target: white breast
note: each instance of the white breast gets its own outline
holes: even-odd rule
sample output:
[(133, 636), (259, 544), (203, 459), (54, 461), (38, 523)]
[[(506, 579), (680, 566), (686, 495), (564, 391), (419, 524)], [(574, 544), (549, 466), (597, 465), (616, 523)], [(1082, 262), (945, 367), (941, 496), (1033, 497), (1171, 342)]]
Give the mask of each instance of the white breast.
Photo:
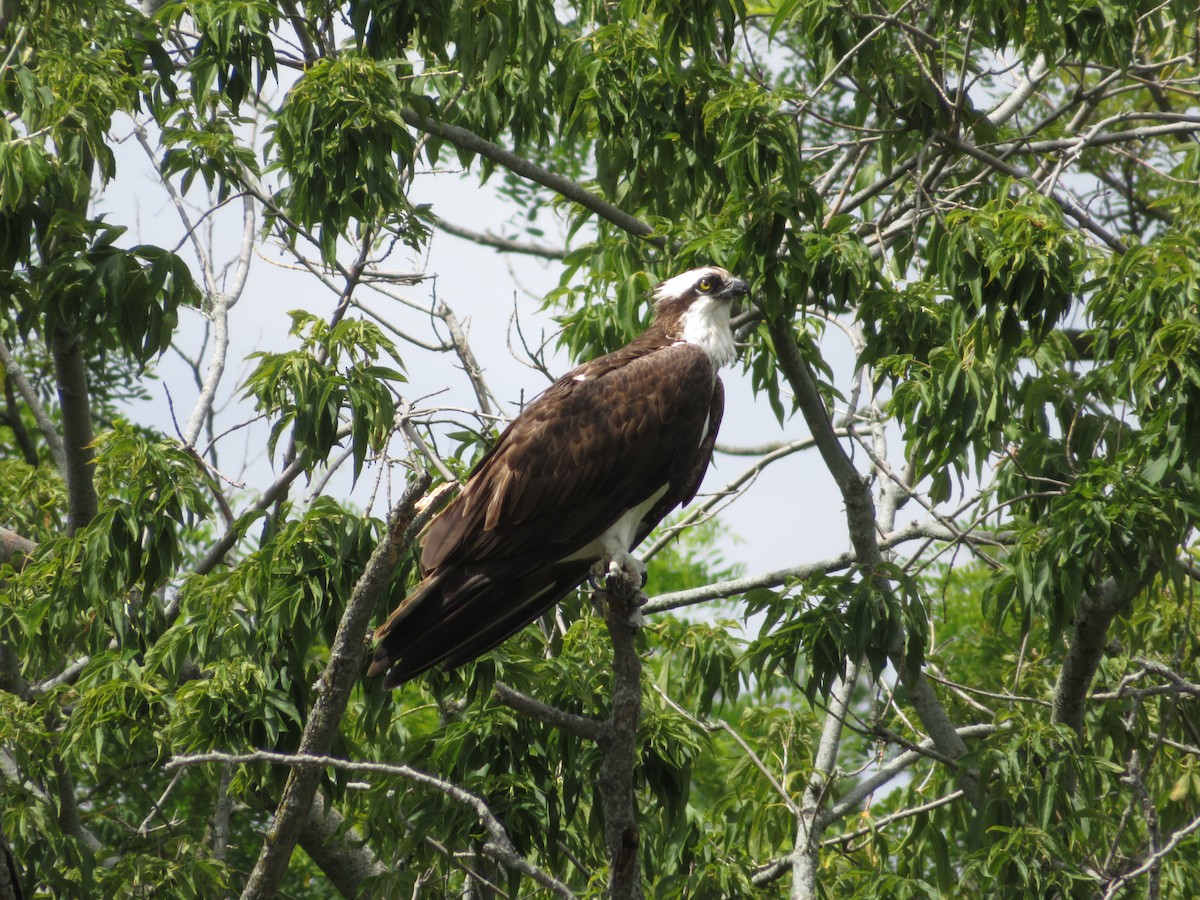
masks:
[(714, 372), (732, 359), (735, 351), (734, 340), (730, 324), (730, 302), (706, 297), (696, 300), (682, 315), (682, 338), (684, 342), (698, 346), (704, 350), (713, 364)]
[(577, 552), (568, 555), (561, 561), (592, 559), (612, 559), (631, 550), (639, 526), (644, 516), (666, 492), (668, 485), (664, 485), (657, 492), (637, 506), (629, 510), (602, 534)]

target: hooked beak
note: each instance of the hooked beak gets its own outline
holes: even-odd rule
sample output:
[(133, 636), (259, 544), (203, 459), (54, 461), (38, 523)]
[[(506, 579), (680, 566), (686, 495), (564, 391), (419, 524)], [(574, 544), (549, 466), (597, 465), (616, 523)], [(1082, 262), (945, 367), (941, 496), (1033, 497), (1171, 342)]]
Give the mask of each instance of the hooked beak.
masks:
[(748, 295), (750, 291), (748, 283), (742, 279), (736, 277), (731, 279), (721, 292), (720, 297), (727, 300), (735, 301)]

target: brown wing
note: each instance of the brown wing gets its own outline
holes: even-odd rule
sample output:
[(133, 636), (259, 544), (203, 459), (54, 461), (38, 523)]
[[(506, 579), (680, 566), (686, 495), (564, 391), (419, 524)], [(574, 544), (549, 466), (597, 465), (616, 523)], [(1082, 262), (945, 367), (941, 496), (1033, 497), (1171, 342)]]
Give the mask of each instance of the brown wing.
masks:
[(598, 536), (627, 510), (668, 484), (678, 503), (693, 469), (711, 411), (712, 366), (704, 352), (688, 344), (674, 344), (626, 361), (618, 367), (583, 366), (561, 379), (523, 411), (473, 473), (462, 493), (429, 528), (423, 544), (422, 565), (427, 573), (449, 564), (517, 556), (540, 548), (548, 562), (567, 556)]
[(708, 460), (721, 412), (721, 390), (705, 352), (686, 343), (639, 349), (636, 343), (566, 375), (525, 409), (476, 468), (460, 496), (442, 512), (426, 533), (421, 561), (428, 577), (402, 602), (379, 632), (371, 674), (387, 671), (386, 686), (395, 686), (439, 663), (454, 667), (492, 648), (557, 603), (587, 576), (591, 560), (564, 560), (606, 531), (623, 513), (667, 486), (667, 491), (638, 529), (637, 541), (674, 505), (693, 496)]
[(680, 470), (671, 480), (672, 487), (655, 505), (644, 518), (638, 530), (635, 546), (643, 541), (646, 537), (675, 507), (686, 505), (695, 497), (709, 466), (724, 411), (724, 393), (723, 384), (719, 378), (714, 383), (705, 435), (686, 472)]

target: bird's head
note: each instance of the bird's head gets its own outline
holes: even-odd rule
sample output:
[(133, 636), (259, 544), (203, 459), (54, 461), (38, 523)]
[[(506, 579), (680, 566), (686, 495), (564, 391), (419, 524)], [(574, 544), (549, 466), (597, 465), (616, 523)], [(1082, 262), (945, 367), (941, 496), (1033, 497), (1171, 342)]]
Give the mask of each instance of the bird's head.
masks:
[(687, 271), (664, 281), (653, 291), (657, 309), (665, 304), (685, 308), (696, 301), (705, 299), (732, 302), (748, 294), (750, 289), (745, 281), (734, 276), (725, 269), (717, 266), (706, 266)]
[(707, 266), (688, 271), (662, 282), (655, 290), (655, 322), (666, 330), (670, 337), (700, 346), (705, 350), (716, 367), (723, 365), (735, 354), (729, 314), (733, 303), (749, 293), (749, 284), (719, 266)]

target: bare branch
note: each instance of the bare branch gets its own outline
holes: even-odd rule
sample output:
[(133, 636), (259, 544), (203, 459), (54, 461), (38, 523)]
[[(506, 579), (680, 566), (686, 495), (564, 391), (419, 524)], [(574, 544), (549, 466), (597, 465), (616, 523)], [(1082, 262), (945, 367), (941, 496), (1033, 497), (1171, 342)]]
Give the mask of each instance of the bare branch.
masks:
[[(299, 756), (324, 755), (332, 745), (354, 682), (361, 671), (363, 660), (363, 639), (369, 618), (384, 590), (402, 550), (410, 544), (422, 523), (416, 505), (428, 489), (432, 479), (425, 473), (414, 478), (389, 518), (387, 530), (372, 555), (347, 604), (330, 649), (330, 659), (315, 689), (316, 700), (307, 720), (299, 745)], [(320, 774), (318, 769), (292, 769), (261, 853), (242, 893), (243, 900), (257, 900), (275, 895), (286, 870), (302, 825), (312, 805)]]
[(830, 702), (800, 807), (796, 814), (797, 826), (795, 848), (791, 856), (792, 887), (791, 896), (794, 900), (807, 900), (817, 895), (817, 878), (819, 863), (820, 835), (825, 823), (820, 812), (834, 776), (840, 740), (853, 693), (858, 681), (859, 663), (851, 659), (847, 664), (845, 677), (835, 690)]
[(15, 555), (19, 554), (27, 556), (35, 550), (38, 545), (35, 541), (26, 538), (6, 528), (0, 527), (0, 564), (7, 562)]
[(151, 823), (156, 816), (163, 815), (163, 807), (170, 795), (175, 789), (182, 779), (183, 771), (179, 770), (173, 777), (157, 801), (153, 801), (151, 810), (138, 827), (137, 834), (144, 838), (151, 832)]
[(493, 695), (497, 701), (520, 713), (545, 724), (583, 739), (599, 743), (605, 739), (605, 731), (602, 723), (587, 717), (572, 714), (558, 708), (550, 706), (516, 690), (503, 682), (495, 682), (493, 689)]
[[(1118, 132), (1102, 133), (1095, 130), (1105, 125), (1132, 119), (1145, 118), (1153, 120), (1160, 116), (1150, 113), (1129, 113), (1112, 117), (1098, 124), (1085, 135), (1049, 140), (1020, 142), (1020, 151), (1032, 153), (1046, 153), (1064, 150), (1078, 151), (1086, 148), (1121, 143), (1139, 143), (1155, 137), (1175, 136), (1186, 137), (1200, 133), (1200, 117), (1184, 116), (1172, 117), (1171, 123), (1154, 126), (1143, 126)], [(1004, 143), (991, 146), (1005, 146)]]
[(563, 260), (566, 255), (566, 249), (536, 242), (524, 242), (500, 237), (484, 232), (478, 232), (450, 222), (437, 215), (430, 213), (431, 220), (436, 227), (447, 233), (483, 246), (490, 247), (499, 251), (529, 255), (552, 260)]
[[(183, 199), (170, 180), (165, 177), (160, 180), (168, 194), (184, 227), (186, 239), (191, 241), (207, 294), (213, 297), (218, 291), (211, 263), (206, 249), (197, 232), (196, 226), (192, 222)], [(145, 127), (139, 123), (134, 130), (134, 137), (152, 163), (157, 164), (155, 150), (150, 144)]]
[(902, 810), (876, 820), (869, 825), (850, 832), (826, 839), (822, 843), (822, 847), (829, 847), (843, 845), (860, 837), (875, 833), (893, 822), (923, 814), (952, 803), (964, 796), (964, 791), (956, 790), (949, 794), (924, 804)]
[(434, 467), (445, 481), (450, 484), (457, 484), (458, 479), (449, 469), (441, 458), (426, 443), (412, 422), (411, 405), (406, 403), (399, 417), (399, 426), (406, 437), (421, 454), (432, 463)]
[[(889, 783), (914, 764), (927, 757), (935, 747), (935, 741), (928, 739), (918, 744), (918, 749), (905, 751), (899, 754), (849, 790), (836, 802), (819, 814), (818, 821), (822, 829), (856, 809), (868, 797), (881, 787)], [(784, 876), (794, 865), (796, 856), (801, 855), (801, 847), (798, 843), (797, 849), (787, 856), (764, 865), (752, 876), (752, 882), (757, 886), (763, 886)], [(956, 731), (960, 739), (984, 737), (1005, 729), (1007, 725), (979, 724), (960, 728)], [(834, 843), (842, 841), (842, 837), (828, 839)]]
[(61, 328), (55, 328), (51, 338), (51, 346), (62, 417), (63, 439), (62, 443), (66, 463), (64, 473), (67, 484), (69, 508), (68, 531), (73, 534), (86, 525), (97, 515), (99, 502), (94, 483), (94, 456), (90, 398), (86, 368), (80, 336), (69, 334)]
[(653, 236), (653, 228), (646, 223), (628, 214), (567, 178), (556, 174), (493, 143), (461, 127), (439, 122), (410, 109), (402, 109), (399, 114), (410, 126), (445, 139), (458, 147), (480, 155), (520, 176), (550, 189), (587, 209), (626, 232), (645, 239), (656, 247), (665, 247), (665, 239)]
[(716, 599), (722, 599), (758, 588), (771, 588), (826, 572), (842, 570), (854, 564), (855, 555), (849, 552), (826, 560), (773, 571), (757, 575), (720, 582), (696, 588), (662, 594), (650, 600), (642, 611), (647, 614), (658, 613)]
[(16, 361), (4, 340), (0, 336), (0, 364), (9, 378), (15, 383), (18, 391), (33, 415), (59, 472), (65, 477), (68, 463), (62, 439), (58, 433), (57, 428), (38, 397), (32, 385)]
[(1033, 95), (1049, 73), (1049, 69), (1044, 55), (1040, 53), (1029, 67), (1025, 75), (1010, 94), (988, 112), (987, 119), (992, 125), (997, 126), (1004, 124), (1023, 107), (1028, 99)]
[[(1003, 693), (991, 691), (952, 681), (939, 675), (934, 667), (930, 666), (927, 676), (936, 682), (944, 685), (960, 695), (972, 695), (985, 697), (1009, 703), (1023, 703), (1046, 707), (1051, 705), (1048, 701), (1035, 697), (1020, 696), (1010, 693)], [(992, 711), (973, 701), (966, 700), (983, 712), (992, 713)]]
[[(822, 824), (825, 826), (843, 817), (855, 809), (879, 788), (889, 783), (903, 771), (920, 760), (928, 758), (939, 749), (937, 739), (929, 738), (917, 743), (914, 749), (904, 751), (850, 788), (822, 814)], [(956, 728), (955, 733), (960, 740), (985, 737), (1010, 727), (1009, 723), (996, 724), (982, 723)]]
[(1200, 830), (1200, 817), (1196, 817), (1182, 828), (1174, 832), (1169, 839), (1160, 847), (1149, 855), (1142, 863), (1133, 869), (1120, 875), (1109, 882), (1103, 896), (1104, 900), (1110, 900), (1128, 883), (1155, 868), (1159, 862), (1172, 852), (1186, 837)]
[(484, 415), (490, 415), (500, 406), (483, 376), (483, 370), (473, 352), (465, 331), (452, 309), (443, 301), (435, 300), (434, 314), (445, 323), (450, 333), (452, 344), (470, 381), (481, 410)]
[(700, 504), (690, 507), (682, 518), (663, 530), (652, 544), (642, 555), (648, 560), (659, 552), (682, 531), (703, 520), (717, 507), (735, 497), (772, 463), (813, 446), (814, 442), (810, 438), (786, 443), (766, 453), (757, 461), (737, 477)]
[[(849, 569), (857, 560), (855, 553), (847, 552), (837, 556), (792, 567), (715, 583), (696, 588), (662, 594), (651, 599), (642, 610), (645, 614), (657, 613), (703, 602), (731, 597), (758, 588), (773, 588), (820, 574)], [(962, 540), (977, 543), (1002, 543), (1002, 537), (989, 533), (962, 534), (934, 522), (914, 522), (881, 537), (878, 544), (881, 549), (890, 549), (912, 540), (923, 539), (946, 541)]]
[(255, 212), (252, 199), (246, 195), (243, 199), (243, 237), (234, 283), (228, 292), (213, 292), (209, 297), (211, 305), (208, 314), (213, 323), (214, 342), (208, 371), (204, 379), (200, 395), (184, 429), (183, 438), (185, 445), (192, 446), (197, 439), (203, 424), (211, 413), (217, 388), (223, 375), (228, 351), (229, 338), (228, 313), (239, 299), (248, 273), (255, 235)]

